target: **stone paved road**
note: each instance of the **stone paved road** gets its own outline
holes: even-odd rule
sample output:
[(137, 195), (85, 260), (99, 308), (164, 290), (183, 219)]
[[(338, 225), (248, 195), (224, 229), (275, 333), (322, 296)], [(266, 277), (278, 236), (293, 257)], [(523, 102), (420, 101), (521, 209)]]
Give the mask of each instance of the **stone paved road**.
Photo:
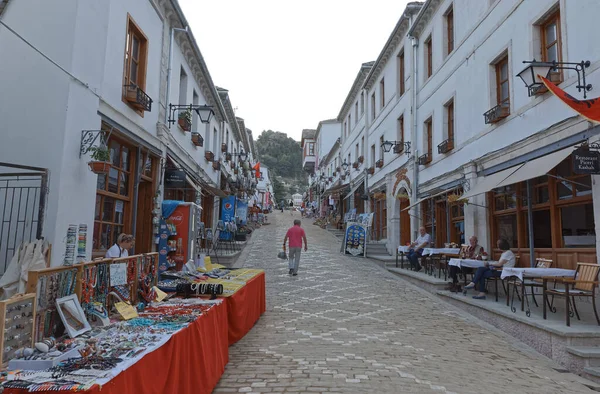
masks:
[(267, 284), (267, 310), (253, 329), (245, 338), (230, 348), (230, 362), (214, 393), (246, 392), (447, 393), (593, 393), (574, 374), (557, 372), (550, 360), (528, 350), (525, 345), (515, 342), (511, 345), (507, 336), (475, 320), (435, 297), (361, 258), (345, 257), (339, 253), (339, 245), (334, 236), (312, 224), (312, 220), (303, 219), (303, 226), (308, 232), (309, 252), (303, 253), (298, 277), (289, 277), (287, 265), (276, 258), (286, 230), (293, 218), (286, 212), (269, 215), (272, 224), (256, 230), (245, 267), (265, 268)]

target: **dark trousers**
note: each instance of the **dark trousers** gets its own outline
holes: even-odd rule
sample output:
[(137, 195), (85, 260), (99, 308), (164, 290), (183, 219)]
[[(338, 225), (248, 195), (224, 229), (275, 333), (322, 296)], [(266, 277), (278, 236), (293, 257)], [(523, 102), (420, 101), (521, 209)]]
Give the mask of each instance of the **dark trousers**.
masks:
[(413, 269), (419, 269), (420, 267), (418, 260), (422, 255), (423, 250), (421, 249), (420, 249), (416, 251), (411, 249), (409, 252), (407, 257)]
[(478, 285), (478, 290), (483, 293), (486, 289), (486, 279), (493, 277), (501, 277), (501, 272), (497, 270), (493, 270), (488, 267), (478, 267), (474, 277), (473, 282)]
[(452, 278), (452, 282), (454, 283), (458, 283), (458, 273), (461, 272), (465, 274), (471, 274), (472, 272), (472, 268), (466, 268), (468, 267), (462, 268), (457, 267), (459, 266), (449, 266), (449, 277)]

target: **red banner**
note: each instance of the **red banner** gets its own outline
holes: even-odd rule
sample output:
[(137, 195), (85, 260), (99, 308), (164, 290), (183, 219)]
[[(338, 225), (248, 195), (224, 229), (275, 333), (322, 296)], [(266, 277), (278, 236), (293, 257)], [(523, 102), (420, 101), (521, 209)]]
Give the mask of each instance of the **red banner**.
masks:
[(260, 178), (260, 162), (256, 162), (258, 163), (251, 169), (255, 170), (255, 176), (257, 179)]
[(600, 98), (596, 98), (583, 100), (576, 99), (564, 91), (547, 79), (538, 75), (545, 85), (547, 89), (551, 91), (556, 96), (566, 104), (582, 116), (590, 121), (600, 123)]

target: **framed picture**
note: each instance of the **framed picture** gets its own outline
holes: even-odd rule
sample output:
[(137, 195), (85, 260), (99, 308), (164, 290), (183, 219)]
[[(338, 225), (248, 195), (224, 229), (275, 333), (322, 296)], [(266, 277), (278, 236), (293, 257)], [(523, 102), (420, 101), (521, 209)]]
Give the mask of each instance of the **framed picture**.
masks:
[(56, 306), (62, 321), (70, 337), (73, 338), (86, 332), (91, 330), (91, 327), (83, 311), (76, 294), (74, 294), (60, 298), (56, 300)]

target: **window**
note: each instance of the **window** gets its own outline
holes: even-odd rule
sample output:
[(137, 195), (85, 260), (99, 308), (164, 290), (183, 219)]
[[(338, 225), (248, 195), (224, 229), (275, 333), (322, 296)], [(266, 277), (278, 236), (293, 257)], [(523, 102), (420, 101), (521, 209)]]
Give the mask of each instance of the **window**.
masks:
[(432, 131), (433, 133), (432, 126), (432, 118), (429, 118), (425, 123), (424, 125), (425, 133), (424, 137), (425, 141), (425, 149), (426, 153), (428, 156), (428, 160), (432, 160)]
[(433, 53), (432, 44), (432, 39), (430, 35), (429, 37), (425, 42), (425, 59), (426, 75), (426, 79), (432, 76), (432, 69), (433, 71), (432, 62), (432, 51)]
[(405, 92), (405, 62), (404, 51), (403, 51), (397, 56), (398, 70), (399, 92), (399, 96), (402, 96)]
[(347, 137), (348, 135), (348, 131), (347, 122), (344, 122), (344, 136)]
[(404, 142), (404, 117), (402, 114), (397, 120), (397, 140), (400, 142)]
[(447, 140), (452, 144), (452, 146), (451, 150), (454, 146), (454, 103), (452, 99), (446, 106), (446, 110), (447, 132)]
[(574, 174), (572, 166), (572, 161), (568, 160), (565, 160), (556, 167), (556, 175), (560, 178), (556, 180), (556, 194), (558, 200), (565, 200), (574, 199), (580, 197), (591, 196), (592, 192), (591, 185), (591, 175), (580, 175)]
[(454, 48), (454, 26), (453, 9), (454, 8), (450, 7), (445, 16), (446, 28), (446, 40), (447, 48), (446, 54), (450, 54)]
[(371, 163), (375, 163), (376, 159), (376, 148), (374, 144), (371, 147)]
[(358, 100), (355, 104), (355, 118), (357, 122), (359, 118), (358, 111)]
[(310, 156), (314, 156), (314, 143), (309, 143), (308, 146), (308, 155)]
[[(450, 219), (451, 223), (450, 232), (451, 232), (450, 237), (451, 242), (454, 242), (458, 244), (465, 244), (464, 221), (464, 202), (457, 202), (459, 201), (450, 203), (449, 212), (450, 210)], [(462, 195), (464, 190), (460, 189), (454, 192), (457, 195)]]
[(214, 128), (213, 131), (213, 151), (211, 151), (215, 154), (215, 158), (216, 158), (219, 151), (218, 146), (218, 132), (216, 128)]
[(348, 117), (348, 127), (350, 133), (352, 129), (351, 122), (351, 114), (349, 114)]
[(355, 147), (355, 156), (358, 162), (359, 155), (360, 157), (359, 150), (359, 144), (357, 143)]
[(364, 92), (361, 92), (360, 106), (361, 111), (361, 115), (364, 114)]
[[(541, 39), (542, 61), (551, 62), (555, 61), (560, 62), (562, 61), (562, 55), (561, 51), (562, 47), (561, 43), (560, 12), (556, 11), (540, 25), (541, 33)], [(562, 70), (552, 71), (551, 76), (552, 82), (562, 82)]]
[(383, 77), (382, 80), (380, 82), (380, 108), (383, 109), (385, 105), (385, 82)]
[(348, 153), (348, 159), (347, 164), (350, 166), (352, 163), (351, 159), (351, 155), (352, 154)]
[[(200, 123), (198, 113), (197, 115), (196, 111), (192, 111), (192, 129), (194, 132), (198, 132), (198, 124)], [(199, 105), (199, 97), (196, 91), (194, 89), (193, 91), (193, 105)]]
[(429, 199), (421, 202), (421, 213), (422, 226), (426, 228), (427, 233), (431, 235), (433, 232), (433, 218), (432, 199)]
[(379, 140), (379, 158), (382, 159), (384, 158), (384, 150), (383, 146), (384, 142), (384, 136), (382, 135)]
[[(131, 200), (133, 180), (131, 175), (135, 158), (135, 150), (112, 136), (108, 143), (111, 167), (108, 174), (98, 175), (94, 223), (93, 250), (99, 252), (104, 252), (114, 244), (119, 234), (130, 230)], [(147, 158), (142, 172), (143, 176), (152, 176), (152, 158)]]
[(509, 77), (508, 56), (504, 56), (495, 66), (496, 70), (496, 80), (497, 104), (504, 108), (508, 110), (510, 109), (510, 94)]
[(144, 34), (131, 17), (132, 16), (128, 15), (126, 40), (124, 66), (124, 80), (123, 97), (125, 98), (127, 94), (127, 88), (131, 86), (145, 90), (148, 40)]
[(181, 67), (180, 72), (179, 93), (179, 103), (180, 105), (184, 105), (188, 104), (187, 99), (187, 75), (183, 67)]
[(374, 121), (375, 119), (376, 114), (375, 103), (375, 93), (373, 93), (371, 97), (371, 117), (372, 115), (371, 121)]
[(365, 137), (363, 136), (362, 135), (360, 149), (361, 155), (365, 155), (364, 145), (365, 139)]

